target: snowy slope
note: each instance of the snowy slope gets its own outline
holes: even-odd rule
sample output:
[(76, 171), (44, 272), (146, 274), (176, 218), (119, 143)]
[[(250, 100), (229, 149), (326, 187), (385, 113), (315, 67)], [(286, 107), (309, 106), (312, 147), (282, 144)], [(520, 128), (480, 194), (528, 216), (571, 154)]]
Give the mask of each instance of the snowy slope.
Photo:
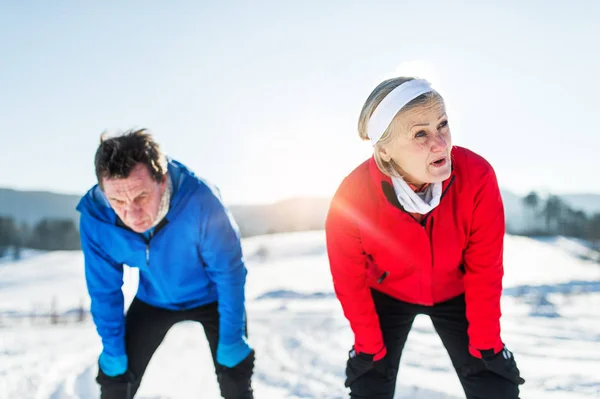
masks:
[[(257, 351), (257, 366), (253, 384), (258, 398), (277, 399), (337, 399), (348, 397), (343, 385), (345, 359), (352, 342), (351, 331), (333, 294), (322, 231), (254, 237), (243, 241), (249, 269), (247, 292), (250, 341)], [(595, 398), (600, 396), (600, 266), (574, 256), (572, 247), (559, 240), (544, 242), (521, 237), (506, 236), (506, 272), (503, 305), (503, 338), (514, 351), (527, 384), (522, 389), (522, 398)], [(15, 315), (49, 307), (53, 297), (59, 311), (67, 311), (87, 302), (83, 273), (81, 252), (57, 252), (30, 257), (20, 262), (0, 265), (0, 399), (69, 399), (98, 397), (98, 389), (94, 381), (100, 344), (92, 323), (32, 327), (28, 319), (15, 319)], [(219, 398), (206, 340), (200, 325), (190, 322), (177, 325), (169, 333), (150, 364), (137, 398), (147, 399), (170, 398)], [(408, 340), (402, 361), (396, 398), (429, 399), (454, 399), (465, 397), (444, 349), (426, 316), (416, 320)], [(134, 294), (136, 271), (128, 270), (125, 288), (128, 299)]]

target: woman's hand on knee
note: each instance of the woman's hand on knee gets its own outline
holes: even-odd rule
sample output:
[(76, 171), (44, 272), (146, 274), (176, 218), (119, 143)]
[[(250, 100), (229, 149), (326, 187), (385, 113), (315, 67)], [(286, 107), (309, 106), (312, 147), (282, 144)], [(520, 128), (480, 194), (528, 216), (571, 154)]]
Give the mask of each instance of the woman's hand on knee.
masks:
[(346, 368), (346, 377), (345, 386), (349, 387), (358, 379), (373, 369), (386, 378), (392, 378), (395, 374), (388, 364), (385, 356), (374, 361), (376, 355), (364, 353), (357, 353), (354, 348), (349, 353), (349, 357)]

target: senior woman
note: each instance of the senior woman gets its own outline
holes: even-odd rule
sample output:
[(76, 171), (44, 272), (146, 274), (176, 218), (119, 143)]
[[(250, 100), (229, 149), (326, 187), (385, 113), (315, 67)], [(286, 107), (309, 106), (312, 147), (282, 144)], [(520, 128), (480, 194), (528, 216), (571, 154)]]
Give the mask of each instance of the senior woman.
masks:
[(502, 340), (500, 327), (503, 268), (504, 210), (498, 183), (492, 166), (481, 156), (465, 148), (452, 145), (450, 128), (443, 98), (425, 79), (399, 77), (384, 81), (376, 87), (366, 100), (360, 114), (358, 128), (360, 137), (373, 144), (373, 156), (361, 164), (342, 181), (331, 203), (326, 222), (327, 248), (335, 292), (354, 334), (354, 342), (346, 366), (346, 386), (350, 388), (350, 398), (393, 399), (401, 355), (415, 316), (421, 314), (429, 316), (449, 356), (468, 399), (518, 399), (520, 385), (524, 383), (513, 356)]

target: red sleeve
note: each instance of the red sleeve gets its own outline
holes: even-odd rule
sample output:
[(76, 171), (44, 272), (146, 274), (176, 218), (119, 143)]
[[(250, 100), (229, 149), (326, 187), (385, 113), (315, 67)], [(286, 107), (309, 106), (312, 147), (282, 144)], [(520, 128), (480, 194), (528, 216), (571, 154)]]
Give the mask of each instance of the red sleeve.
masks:
[(384, 345), (378, 317), (367, 281), (367, 260), (362, 245), (356, 219), (360, 217), (356, 205), (342, 195), (342, 191), (338, 190), (332, 201), (325, 224), (327, 249), (333, 281), (335, 293), (341, 304), (345, 316), (348, 320), (355, 336), (355, 350), (360, 353), (374, 354), (376, 360), (384, 356), (386, 351)]
[(467, 247), (464, 252), (464, 264), (466, 272), (464, 277), (466, 306), (466, 314), (469, 324), (468, 333), (470, 341), (470, 353), (477, 357), (481, 357), (479, 350), (493, 349), (495, 353), (503, 349), (500, 333), (500, 319), (501, 315), (500, 300), (502, 292), (503, 264), (503, 247), (505, 231), (505, 220), (503, 204), (495, 173), (488, 163), (483, 173), (471, 180), (471, 184), (478, 186), (475, 195), (472, 222)]

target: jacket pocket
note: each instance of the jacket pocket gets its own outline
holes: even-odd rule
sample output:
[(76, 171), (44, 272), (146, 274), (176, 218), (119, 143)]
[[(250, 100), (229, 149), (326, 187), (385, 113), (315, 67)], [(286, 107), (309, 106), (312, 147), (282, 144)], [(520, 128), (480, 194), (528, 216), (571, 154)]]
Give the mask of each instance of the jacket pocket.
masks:
[(389, 271), (381, 269), (374, 261), (370, 254), (367, 258), (367, 271), (369, 280), (374, 282), (378, 284), (382, 284), (390, 274)]

